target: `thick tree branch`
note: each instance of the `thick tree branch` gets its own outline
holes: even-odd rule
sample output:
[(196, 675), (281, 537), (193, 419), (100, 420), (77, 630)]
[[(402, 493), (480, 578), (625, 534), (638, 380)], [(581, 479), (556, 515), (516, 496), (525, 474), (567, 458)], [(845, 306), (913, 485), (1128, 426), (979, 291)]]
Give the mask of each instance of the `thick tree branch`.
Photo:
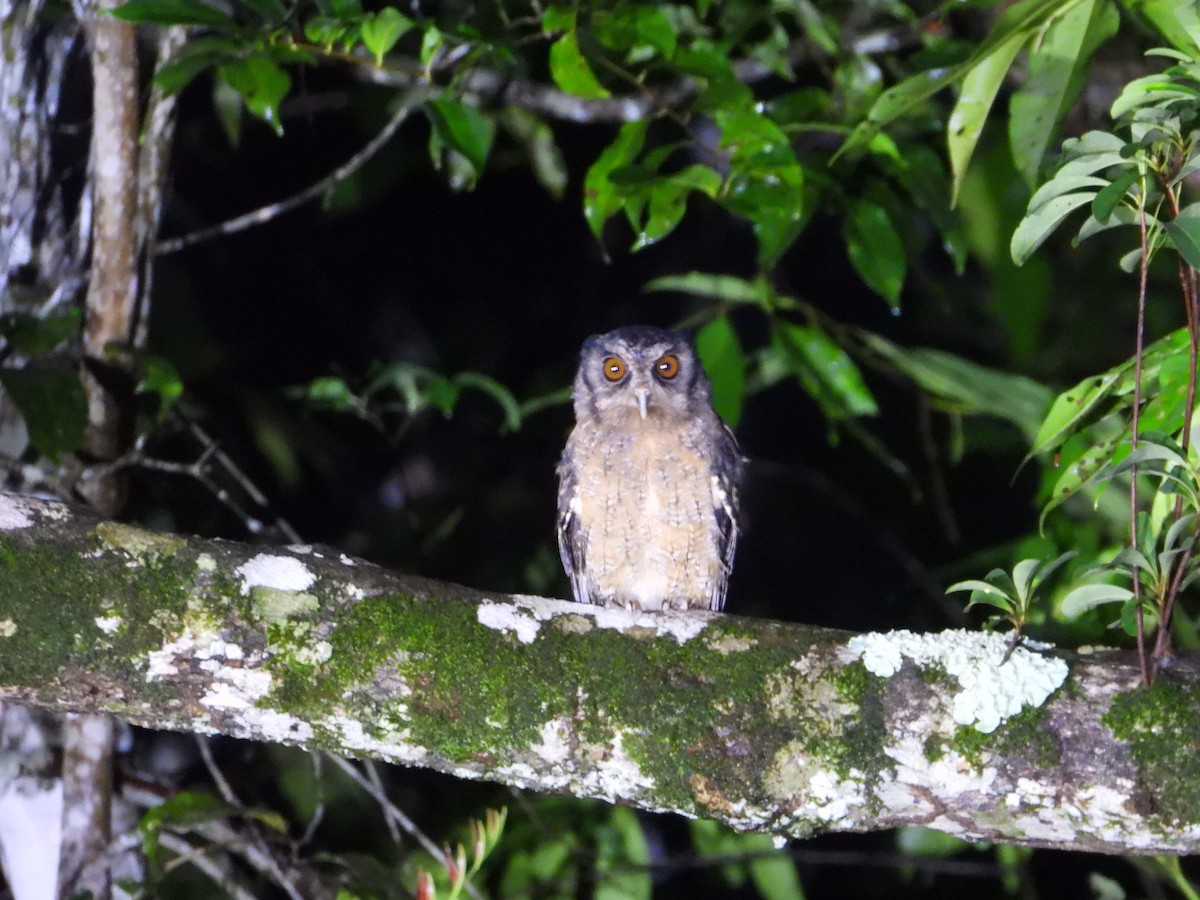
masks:
[[(0, 494), (0, 697), (62, 711), (105, 712), (146, 726), (291, 743), (511, 784), (720, 819), (737, 827), (795, 835), (920, 824), (970, 838), (1113, 852), (1195, 853), (1200, 847), (1200, 763), (1194, 751), (1200, 724), (1200, 672), (1191, 660), (1177, 662), (1151, 690), (1140, 688), (1135, 659), (1123, 651), (1048, 655), (1019, 649), (1003, 668), (1004, 639), (955, 631), (936, 636), (859, 635), (711, 613), (637, 614), (536, 598), (499, 595), (392, 573), (329, 550), (307, 547), (275, 549), (156, 534), (92, 518), (59, 504)], [(983, 647), (992, 662), (972, 668), (972, 646)], [(1021, 692), (1046, 703), (1003, 706)]]

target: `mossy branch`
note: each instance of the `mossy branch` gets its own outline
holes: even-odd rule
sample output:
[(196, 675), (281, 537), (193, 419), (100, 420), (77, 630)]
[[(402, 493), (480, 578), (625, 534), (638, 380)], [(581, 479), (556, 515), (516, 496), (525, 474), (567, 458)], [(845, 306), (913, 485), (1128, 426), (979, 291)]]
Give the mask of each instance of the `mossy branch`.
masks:
[[(274, 548), (156, 534), (90, 517), (58, 503), (0, 494), (0, 698), (76, 713), (102, 711), (143, 726), (284, 742), (544, 790), (718, 819), (736, 827), (792, 835), (921, 824), (969, 838), (1112, 852), (1193, 853), (1200, 849), (1200, 673), (1192, 660), (1179, 660), (1150, 691), (1140, 687), (1136, 661), (1127, 653), (1055, 654), (1071, 672), (1045, 703), (1007, 716), (990, 734), (960, 723), (971, 691), (989, 697), (987, 676), (973, 689), (957, 668), (957, 649), (937, 663), (895, 657), (895, 674), (882, 676), (889, 639), (713, 613), (635, 614), (537, 598), (493, 594), (397, 574), (320, 547)], [(1022, 649), (992, 679), (1041, 678), (1038, 662), (1053, 658)], [(990, 639), (951, 631), (936, 637), (908, 636), (928, 653)], [(996, 636), (997, 661), (1006, 645)]]

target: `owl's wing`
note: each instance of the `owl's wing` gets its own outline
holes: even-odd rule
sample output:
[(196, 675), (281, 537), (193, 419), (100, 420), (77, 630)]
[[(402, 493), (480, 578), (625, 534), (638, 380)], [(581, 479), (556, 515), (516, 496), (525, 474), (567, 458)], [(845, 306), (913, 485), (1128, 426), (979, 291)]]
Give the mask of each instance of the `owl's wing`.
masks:
[(557, 534), (561, 560), (564, 568), (570, 579), (574, 598), (577, 602), (591, 603), (586, 570), (585, 550), (577, 511), (578, 505), (577, 495), (578, 487), (575, 469), (571, 457), (571, 447), (569, 442), (562, 459), (558, 466), (559, 486), (557, 502)]
[(721, 610), (724, 606), (729, 576), (732, 570), (738, 535), (738, 487), (743, 461), (733, 432), (722, 422), (714, 450), (712, 470), (713, 506), (719, 534), (717, 548), (721, 563), (721, 573), (713, 589), (709, 605), (712, 610)]

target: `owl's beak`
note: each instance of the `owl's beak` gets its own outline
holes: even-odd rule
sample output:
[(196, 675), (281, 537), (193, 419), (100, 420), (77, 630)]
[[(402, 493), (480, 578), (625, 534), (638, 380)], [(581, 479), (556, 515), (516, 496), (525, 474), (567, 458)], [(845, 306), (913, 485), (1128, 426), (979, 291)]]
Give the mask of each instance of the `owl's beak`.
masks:
[(640, 387), (635, 389), (635, 395), (641, 419), (645, 420), (647, 416), (649, 388), (645, 387)]

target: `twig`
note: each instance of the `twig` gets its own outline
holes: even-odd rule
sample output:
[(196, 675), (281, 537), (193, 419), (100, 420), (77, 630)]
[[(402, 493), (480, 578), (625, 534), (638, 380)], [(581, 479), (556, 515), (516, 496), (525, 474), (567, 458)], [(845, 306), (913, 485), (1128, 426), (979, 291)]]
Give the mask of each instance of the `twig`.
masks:
[(397, 111), (381, 131), (348, 161), (314, 184), (282, 201), (262, 207), (214, 226), (207, 227), (178, 237), (161, 241), (155, 245), (154, 252), (160, 255), (172, 253), (214, 237), (232, 234), (269, 221), (319, 197), (355, 173), (386, 144), (415, 108), (424, 102), (429, 93), (427, 86), (419, 85), (411, 88), (402, 97)]
[[(387, 818), (391, 818), (407, 833), (412, 837), (436, 860), (445, 862), (447, 858), (445, 850), (439, 847), (404, 813), (388, 798), (381, 788), (377, 787), (348, 760), (334, 754), (327, 754), (328, 758), (345, 772), (377, 802)], [(466, 882), (464, 886), (468, 893), (477, 900), (482, 900), (482, 896), (470, 882)]]

